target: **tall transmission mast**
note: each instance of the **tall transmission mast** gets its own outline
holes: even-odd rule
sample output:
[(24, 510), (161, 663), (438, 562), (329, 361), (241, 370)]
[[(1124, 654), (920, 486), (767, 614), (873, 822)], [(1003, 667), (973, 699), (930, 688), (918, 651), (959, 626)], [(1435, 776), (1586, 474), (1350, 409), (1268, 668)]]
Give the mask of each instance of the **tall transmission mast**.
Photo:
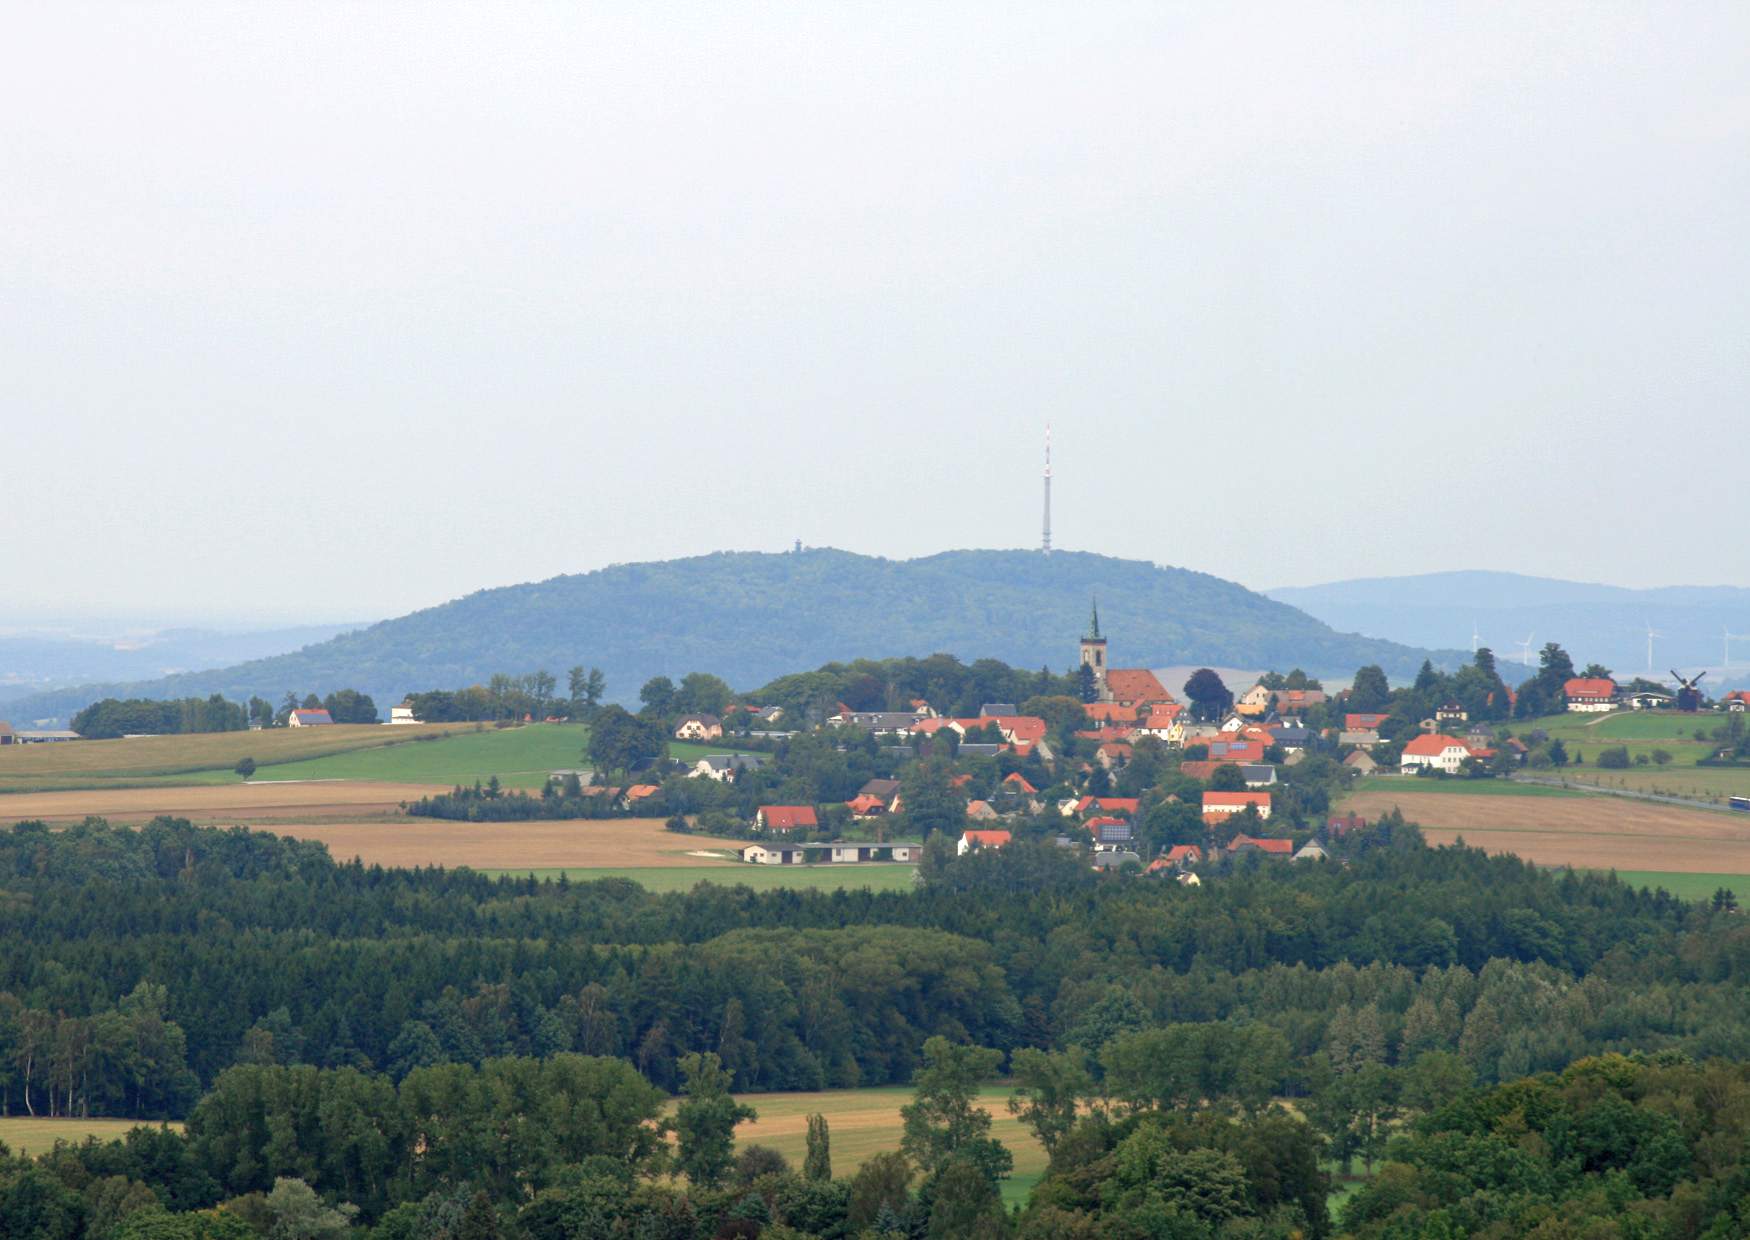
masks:
[(1045, 432), (1045, 454), (1043, 478), (1043, 516), (1042, 553), (1048, 556), (1051, 551), (1051, 485), (1052, 479), (1051, 456), (1051, 432), (1049, 422)]

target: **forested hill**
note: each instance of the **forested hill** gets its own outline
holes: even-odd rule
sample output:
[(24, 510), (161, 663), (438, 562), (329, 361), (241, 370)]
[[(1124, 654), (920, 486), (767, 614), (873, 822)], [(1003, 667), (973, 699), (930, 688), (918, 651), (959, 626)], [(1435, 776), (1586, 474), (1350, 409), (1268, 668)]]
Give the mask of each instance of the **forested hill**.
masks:
[[(280, 695), (357, 687), (384, 704), (408, 691), (475, 683), (495, 673), (600, 666), (613, 699), (630, 700), (650, 676), (709, 670), (742, 689), (833, 660), (949, 652), (966, 658), (995, 657), (1018, 666), (1064, 668), (1075, 662), (1077, 639), (1087, 626), (1090, 598), (1097, 595), (1113, 658), (1122, 667), (1195, 663), (1349, 673), (1362, 664), (1379, 663), (1391, 674), (1412, 674), (1428, 652), (1399, 644), (1345, 635), (1295, 609), (1215, 576), (1081, 552), (957, 551), (902, 562), (825, 549), (789, 553), (719, 553), (690, 559), (627, 565), (477, 593), (287, 654), (219, 670), (30, 699), (13, 709), (21, 717), (64, 715), (102, 696)], [(1455, 650), (1435, 660), (1455, 665), (1465, 657)]]

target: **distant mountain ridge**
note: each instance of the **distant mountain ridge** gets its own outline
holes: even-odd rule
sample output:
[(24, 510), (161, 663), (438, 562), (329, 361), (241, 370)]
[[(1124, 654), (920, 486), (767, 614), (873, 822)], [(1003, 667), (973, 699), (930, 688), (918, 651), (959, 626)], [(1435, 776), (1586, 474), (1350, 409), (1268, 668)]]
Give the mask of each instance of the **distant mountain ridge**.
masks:
[[(1393, 641), (1431, 645), (1469, 644), (1473, 623), (1483, 641), (1501, 657), (1518, 659), (1522, 643), (1529, 635), (1535, 648), (1550, 640), (1559, 641), (1579, 663), (1599, 661), (1626, 677), (1647, 672), (1647, 626), (1655, 629), (1653, 673), (1668, 680), (1668, 668), (1712, 669), (1717, 682), (1728, 683), (1750, 677), (1750, 589), (1728, 586), (1680, 586), (1640, 589), (1488, 571), (1468, 570), (1392, 578), (1373, 578), (1269, 590), (1267, 596), (1303, 610), (1335, 627)], [(1724, 668), (1727, 633), (1747, 635), (1732, 644), (1732, 669)]]
[(0, 633), (0, 702), (35, 695), (51, 689), (100, 682), (131, 681), (241, 662), (299, 649), (360, 626), (356, 624), (329, 623), (232, 631), (190, 627), (155, 629), (106, 629), (100, 622), (93, 631), (70, 631), (60, 628), (29, 629)]
[[(948, 652), (965, 658), (996, 657), (1018, 666), (1068, 668), (1097, 596), (1116, 665), (1146, 667), (1190, 663), (1289, 668), (1345, 675), (1376, 661), (1394, 675), (1410, 675), (1430, 651), (1341, 633), (1288, 606), (1211, 575), (1086, 553), (970, 550), (897, 561), (820, 548), (791, 553), (724, 552), (673, 561), (632, 564), (479, 592), (286, 654), (216, 670), (27, 699), (9, 708), (22, 716), (64, 716), (102, 696), (281, 695), (354, 687), (373, 695), (382, 709), (409, 691), (476, 683), (497, 672), (522, 673), (543, 667), (561, 677), (574, 664), (602, 667), (611, 699), (630, 701), (649, 676), (710, 670), (746, 691), (783, 674), (838, 660)], [(1432, 653), (1437, 663), (1452, 665), (1466, 656), (1452, 650)]]

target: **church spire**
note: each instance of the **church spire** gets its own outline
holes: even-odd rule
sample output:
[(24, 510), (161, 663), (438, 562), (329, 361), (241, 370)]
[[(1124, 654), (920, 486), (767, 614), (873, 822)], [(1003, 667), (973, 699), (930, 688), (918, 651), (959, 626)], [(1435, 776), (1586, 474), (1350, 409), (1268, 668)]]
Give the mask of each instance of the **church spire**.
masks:
[(1091, 638), (1098, 639), (1101, 637), (1097, 606), (1097, 596), (1092, 599), (1092, 606), (1089, 635)]

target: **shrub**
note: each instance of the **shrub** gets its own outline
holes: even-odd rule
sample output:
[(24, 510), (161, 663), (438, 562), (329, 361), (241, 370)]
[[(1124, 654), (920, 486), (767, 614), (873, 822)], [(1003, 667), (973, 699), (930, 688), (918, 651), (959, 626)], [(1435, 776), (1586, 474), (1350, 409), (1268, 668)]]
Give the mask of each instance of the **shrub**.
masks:
[(1630, 759), (1626, 746), (1616, 746), (1601, 750), (1596, 759), (1596, 765), (1601, 768), (1614, 770), (1619, 769), (1627, 769), (1630, 765)]

